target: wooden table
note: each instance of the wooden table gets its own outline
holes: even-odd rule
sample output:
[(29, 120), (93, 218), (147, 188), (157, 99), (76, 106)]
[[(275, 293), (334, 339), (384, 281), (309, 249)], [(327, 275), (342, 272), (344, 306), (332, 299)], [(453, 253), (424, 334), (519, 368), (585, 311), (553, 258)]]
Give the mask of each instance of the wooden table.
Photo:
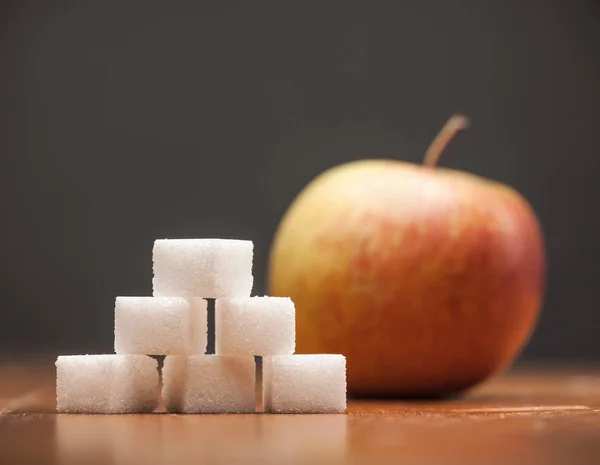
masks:
[(54, 413), (54, 369), (51, 362), (43, 365), (26, 363), (0, 365), (0, 464), (121, 464), (144, 465), (161, 463), (175, 465), (188, 463), (331, 464), (337, 463), (374, 464), (400, 463), (413, 464), (453, 463), (460, 464), (600, 464), (600, 368), (534, 368), (520, 369), (491, 381), (459, 399), (423, 402), (379, 401), (350, 401), (347, 415), (172, 415), (165, 412), (145, 415), (60, 415)]

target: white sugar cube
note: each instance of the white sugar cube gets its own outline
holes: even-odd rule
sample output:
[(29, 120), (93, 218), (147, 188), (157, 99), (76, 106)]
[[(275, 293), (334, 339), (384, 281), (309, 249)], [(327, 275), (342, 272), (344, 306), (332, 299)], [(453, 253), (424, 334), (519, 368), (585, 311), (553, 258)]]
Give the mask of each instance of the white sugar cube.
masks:
[(57, 394), (57, 411), (61, 413), (135, 413), (152, 412), (157, 406), (159, 390), (159, 382), (157, 362), (152, 358), (142, 355), (75, 355), (71, 356), (59, 356), (56, 362), (57, 374), (56, 390)]
[(155, 241), (153, 251), (153, 296), (162, 296), (216, 298), (227, 297), (246, 297), (250, 295), (253, 283), (252, 269), (253, 251), (253, 245), (251, 241), (220, 239), (164, 239)]
[(295, 349), (295, 311), (294, 304), (291, 299), (278, 297), (249, 297), (245, 298), (216, 299), (215, 307), (215, 353), (222, 355), (284, 355), (293, 354)]
[(115, 353), (121, 354), (171, 355), (176, 354), (205, 354), (207, 345), (207, 301), (200, 298), (185, 299), (180, 297), (117, 297), (115, 304)]
[(163, 372), (163, 387), (162, 394), (167, 411), (177, 413), (251, 413), (255, 411), (255, 367), (254, 356), (239, 356), (235, 357), (214, 355), (196, 355), (194, 356), (167, 356), (164, 361)]
[(346, 359), (343, 355), (321, 354), (297, 355), (264, 357), (262, 369), (263, 408), (265, 412), (276, 413), (344, 413), (346, 408)]

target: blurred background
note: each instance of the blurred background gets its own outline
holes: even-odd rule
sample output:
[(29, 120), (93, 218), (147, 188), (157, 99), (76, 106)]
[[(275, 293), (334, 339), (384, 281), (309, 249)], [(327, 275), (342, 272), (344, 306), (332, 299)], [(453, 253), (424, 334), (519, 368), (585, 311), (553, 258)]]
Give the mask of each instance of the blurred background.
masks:
[(198, 1), (110, 0), (2, 0), (0, 6), (0, 351), (3, 356), (47, 352), (112, 352), (114, 296), (151, 294), (151, 249), (155, 237), (222, 237), (252, 239), (255, 243), (255, 294), (264, 294), (268, 249), (279, 220), (297, 193), (322, 170), (347, 161), (365, 158), (391, 158), (419, 163), (428, 144), (452, 112), (466, 112), (473, 120), (472, 128), (457, 139), (442, 157), (441, 166), (461, 169), (512, 185), (530, 201), (545, 230), (549, 265), (548, 285), (542, 320), (522, 359), (600, 360), (600, 313), (596, 299), (600, 225), (595, 199), (600, 198), (600, 2), (445, 1), (389, 2), (386, 8), (367, 2), (346, 2), (339, 8), (303, 5), (269, 7), (250, 2), (211, 7)]

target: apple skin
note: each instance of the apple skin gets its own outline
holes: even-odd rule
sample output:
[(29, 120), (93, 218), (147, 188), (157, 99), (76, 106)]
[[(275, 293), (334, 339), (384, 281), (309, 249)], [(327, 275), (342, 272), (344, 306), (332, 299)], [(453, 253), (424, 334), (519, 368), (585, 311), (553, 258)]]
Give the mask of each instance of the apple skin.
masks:
[(334, 167), (314, 179), (294, 201), (280, 223), (271, 248), (268, 281), (269, 295), (292, 297), (297, 309), (297, 353), (340, 353), (347, 356), (348, 394), (357, 397), (427, 397), (451, 395), (473, 386), (510, 364), (527, 342), (537, 322), (543, 297), (546, 265), (542, 233), (531, 207), (517, 192), (507, 186), (459, 171), (425, 167), (393, 160), (363, 160)]

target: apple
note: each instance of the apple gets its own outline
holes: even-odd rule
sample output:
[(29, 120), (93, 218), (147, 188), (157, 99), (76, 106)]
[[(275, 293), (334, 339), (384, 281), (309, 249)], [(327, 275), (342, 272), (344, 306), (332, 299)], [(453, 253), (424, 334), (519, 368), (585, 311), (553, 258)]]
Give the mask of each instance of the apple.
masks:
[(523, 348), (535, 327), (543, 298), (545, 275), (545, 254), (541, 229), (533, 210), (520, 194), (506, 185), (462, 172), (435, 167), (441, 152), (456, 133), (467, 126), (467, 119), (457, 114), (446, 124), (427, 152), (423, 166), (394, 160), (363, 160), (340, 165), (321, 174), (300, 193), (282, 219), (271, 246), (267, 287), (270, 295), (292, 297), (297, 307), (297, 353), (340, 353), (347, 356), (348, 392), (354, 396), (423, 397), (448, 395), (468, 389), (509, 365)]

